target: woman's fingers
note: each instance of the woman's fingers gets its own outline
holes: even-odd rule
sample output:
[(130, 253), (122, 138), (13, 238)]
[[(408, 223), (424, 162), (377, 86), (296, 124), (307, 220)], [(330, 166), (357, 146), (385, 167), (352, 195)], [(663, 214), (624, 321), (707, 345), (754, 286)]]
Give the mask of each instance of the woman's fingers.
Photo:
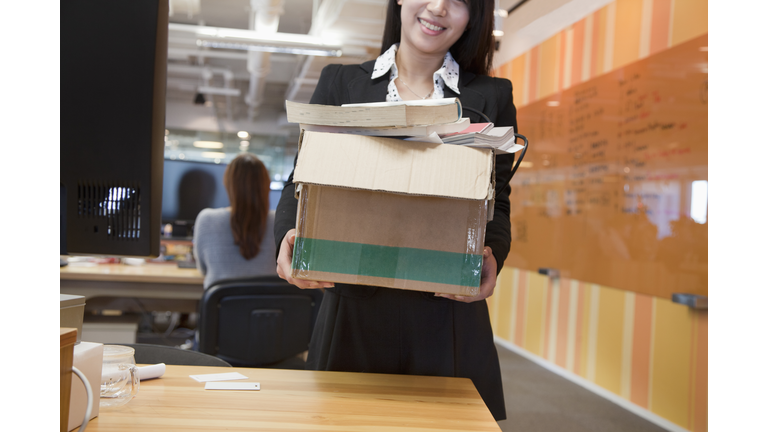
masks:
[(485, 299), (491, 296), (494, 291), (496, 283), (496, 272), (497, 266), (495, 258), (492, 253), (492, 251), (489, 247), (485, 247), (483, 253), (483, 261), (481, 273), (481, 281), (478, 293), (477, 295), (472, 297), (438, 293), (436, 296), (450, 299), (462, 302), (469, 303)]
[(291, 277), (291, 266), (293, 251), (295, 240), (295, 229), (291, 229), (286, 234), (281, 243), (277, 261), (277, 273), (279, 277), (296, 286), (303, 289), (326, 288), (331, 288), (335, 286), (332, 282), (310, 281)]

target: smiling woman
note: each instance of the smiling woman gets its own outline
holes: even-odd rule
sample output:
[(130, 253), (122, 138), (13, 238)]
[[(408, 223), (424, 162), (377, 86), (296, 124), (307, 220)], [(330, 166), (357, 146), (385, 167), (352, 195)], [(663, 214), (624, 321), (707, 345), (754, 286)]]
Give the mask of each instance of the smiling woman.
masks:
[[(471, 379), (496, 420), (506, 419), (500, 369), (485, 299), (493, 294), (497, 275), (510, 249), (509, 188), (513, 155), (497, 155), (496, 160), (496, 196), (493, 220), (487, 223), (479, 295), (468, 297), (377, 287), (298, 279), (291, 278), (292, 251), (296, 238), (295, 226), (298, 204), (294, 194), (293, 174), (288, 178), (275, 215), (275, 238), (278, 251), (278, 275), (300, 288), (327, 288), (318, 316), (307, 359), (307, 369), (464, 377)], [(328, 65), (322, 73), (310, 103), (327, 105), (419, 99), (459, 98), (462, 106), (481, 112), (496, 125), (517, 127), (511, 84), (508, 80), (488, 77), (493, 55), (493, 0), (390, 0), (381, 54), (376, 60), (357, 65)], [(470, 113), (470, 121), (481, 122), (480, 114)], [(435, 211), (434, 218), (446, 218)]]

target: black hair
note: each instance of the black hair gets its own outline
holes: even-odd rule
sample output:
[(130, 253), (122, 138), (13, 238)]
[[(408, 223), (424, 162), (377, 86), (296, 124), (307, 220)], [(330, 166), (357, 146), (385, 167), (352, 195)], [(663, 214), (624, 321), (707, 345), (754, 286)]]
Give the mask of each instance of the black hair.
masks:
[[(469, 19), (466, 30), (450, 49), (451, 54), (462, 69), (480, 75), (489, 75), (492, 65), (495, 48), (492, 34), (494, 21), (494, 0), (467, 0), (469, 11)], [(390, 48), (392, 44), (400, 42), (401, 32), (401, 7), (396, 0), (389, 0), (382, 43), (381, 54)]]

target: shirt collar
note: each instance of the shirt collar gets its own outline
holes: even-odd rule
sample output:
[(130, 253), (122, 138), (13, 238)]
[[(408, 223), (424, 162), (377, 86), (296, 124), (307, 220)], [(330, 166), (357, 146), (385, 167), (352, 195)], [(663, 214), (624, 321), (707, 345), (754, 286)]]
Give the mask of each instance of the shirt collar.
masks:
[[(456, 94), (460, 94), (458, 87), (459, 79), (459, 66), (452, 56), (450, 52), (446, 52), (442, 66), (434, 74), (434, 79), (438, 81), (438, 77), (443, 81), (445, 85), (455, 92)], [(395, 60), (395, 55), (398, 48), (398, 44), (393, 44), (390, 48), (376, 59), (372, 75), (372, 79), (379, 78), (388, 72), (393, 71), (395, 76), (390, 78), (393, 79), (397, 76)]]

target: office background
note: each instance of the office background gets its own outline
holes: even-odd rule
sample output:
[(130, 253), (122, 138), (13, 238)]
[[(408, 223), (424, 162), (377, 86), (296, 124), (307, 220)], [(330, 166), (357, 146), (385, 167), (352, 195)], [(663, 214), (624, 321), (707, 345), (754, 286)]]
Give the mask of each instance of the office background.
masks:
[[(505, 267), (502, 271), (496, 293), (489, 301), (495, 332), (498, 339), (599, 387), (685, 429), (697, 431), (707, 430), (707, 352), (708, 348), (707, 315), (662, 298), (568, 278), (552, 279), (529, 270)], [(509, 78), (515, 87), (516, 105), (521, 109), (542, 99), (708, 33), (707, 2), (687, 0), (627, 0), (588, 2), (553, 1), (535, 13), (525, 11), (543, 2), (533, 0), (522, 6), (506, 20), (493, 74)], [(234, 120), (229, 124), (225, 113), (212, 113), (214, 106), (193, 106), (186, 95), (174, 94), (169, 85), (169, 106), (187, 104), (186, 110), (207, 111), (191, 124), (176, 110), (168, 108), (169, 144), (166, 154), (169, 159), (184, 151), (173, 147), (173, 141), (224, 140), (239, 151), (243, 140), (235, 133), (241, 129), (251, 130), (248, 148), (258, 154), (260, 149), (282, 165), (271, 173), (283, 179), (293, 158), (295, 137), (291, 127), (281, 123), (279, 116), (269, 117), (255, 128)], [(577, 3), (582, 6), (569, 15), (573, 21), (563, 25), (560, 9)], [(273, 91), (277, 97), (285, 98), (285, 91)], [(575, 21), (576, 12), (590, 9)], [(214, 95), (212, 99), (222, 102), (226, 96)], [(313, 78), (307, 76), (305, 84), (311, 87)], [(377, 32), (375, 25), (369, 25), (372, 34)], [(266, 103), (260, 111), (271, 111)], [(257, 129), (266, 135), (256, 135)]]

